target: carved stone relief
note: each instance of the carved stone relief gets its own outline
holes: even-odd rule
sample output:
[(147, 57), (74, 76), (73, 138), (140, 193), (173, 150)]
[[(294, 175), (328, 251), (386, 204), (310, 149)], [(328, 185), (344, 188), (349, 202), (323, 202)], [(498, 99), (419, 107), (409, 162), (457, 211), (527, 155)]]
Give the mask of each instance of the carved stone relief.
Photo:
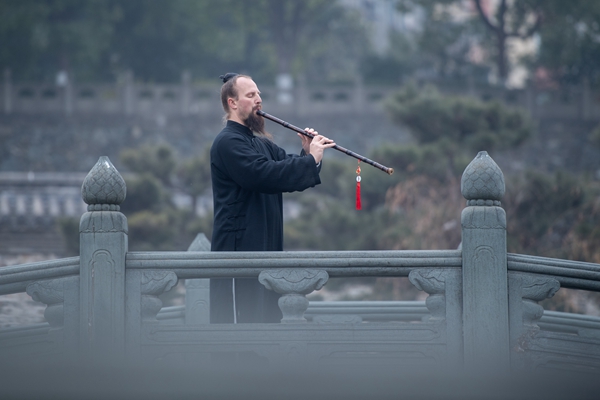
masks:
[(63, 326), (64, 322), (64, 307), (65, 285), (78, 285), (79, 278), (77, 276), (35, 282), (28, 285), (26, 289), (27, 294), (31, 296), (33, 300), (46, 304), (47, 307), (44, 313), (45, 318), (52, 328), (59, 328)]
[(429, 268), (427, 269), (417, 269), (410, 272), (409, 277), (410, 282), (420, 290), (424, 291), (429, 294), (428, 298), (426, 300), (426, 305), (431, 314), (430, 319), (437, 320), (442, 320), (446, 318), (445, 280), (446, 280), (447, 271), (440, 269)]
[(156, 316), (162, 307), (162, 301), (157, 297), (161, 294), (170, 290), (176, 285), (178, 280), (176, 275), (174, 272), (168, 271), (152, 270), (154, 271), (143, 271), (141, 279), (142, 311), (142, 319), (145, 321), (152, 320), (156, 320)]
[(304, 313), (308, 307), (309, 303), (305, 296), (315, 290), (321, 289), (327, 281), (329, 276), (326, 271), (313, 269), (280, 269), (262, 271), (259, 276), (259, 282), (264, 285), (267, 289), (275, 291), (282, 294), (278, 303), (283, 315), (282, 323), (305, 323)]

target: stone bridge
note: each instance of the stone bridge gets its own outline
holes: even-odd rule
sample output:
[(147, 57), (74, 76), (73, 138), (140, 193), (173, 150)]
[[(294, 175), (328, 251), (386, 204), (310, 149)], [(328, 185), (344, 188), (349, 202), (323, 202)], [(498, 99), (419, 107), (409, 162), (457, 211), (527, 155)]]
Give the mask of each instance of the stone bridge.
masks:
[[(539, 302), (553, 296), (561, 287), (600, 292), (600, 265), (506, 252), (506, 216), (501, 203), (505, 188), (503, 173), (486, 152), (480, 152), (464, 171), (460, 185), (467, 204), (461, 215), (462, 241), (460, 249), (425, 251), (243, 252), (210, 252), (206, 238), (200, 234), (187, 252), (128, 252), (127, 219), (118, 209), (126, 194), (125, 182), (106, 156), (101, 158), (83, 181), (82, 196), (87, 208), (80, 221), (80, 256), (0, 268), (0, 295), (24, 292), (46, 305), (44, 324), (0, 329), (0, 358), (10, 393), (51, 393), (68, 388), (78, 395), (93, 393), (120, 398), (151, 398), (165, 396), (164, 389), (179, 390), (189, 396), (212, 392), (214, 398), (301, 397), (385, 398), (466, 398), (469, 388), (479, 388), (475, 398), (501, 394), (511, 398), (571, 398), (588, 393), (600, 370), (600, 317), (545, 311)], [(207, 279), (220, 277), (253, 278), (280, 294), (281, 324), (208, 324), (209, 301)], [(325, 286), (333, 277), (407, 277), (414, 286), (428, 295), (426, 302), (308, 302), (306, 295)], [(185, 306), (163, 308), (159, 296), (174, 287), (182, 279), (186, 284)], [(111, 392), (104, 380), (120, 381), (120, 391)], [(555, 386), (565, 381), (569, 388)]]

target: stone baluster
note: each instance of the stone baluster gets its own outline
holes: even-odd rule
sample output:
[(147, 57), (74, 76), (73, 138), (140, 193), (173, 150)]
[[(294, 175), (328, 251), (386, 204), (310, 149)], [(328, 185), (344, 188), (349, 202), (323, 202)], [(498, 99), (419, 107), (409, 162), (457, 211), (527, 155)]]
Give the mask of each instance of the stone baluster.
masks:
[(126, 327), (125, 329), (126, 351), (129, 360), (137, 360), (142, 352), (140, 346), (142, 331), (143, 324), (160, 324), (156, 317), (163, 304), (159, 297), (161, 294), (170, 290), (177, 284), (178, 279), (175, 273), (170, 271), (152, 270), (134, 270), (127, 271), (126, 276), (126, 289), (127, 297), (126, 301), (125, 320)]
[(7, 114), (12, 114), (12, 84), (11, 71), (7, 67), (4, 71), (4, 113)]
[(33, 300), (47, 305), (44, 314), (45, 319), (50, 324), (49, 340), (54, 341), (63, 347), (66, 355), (74, 359), (78, 348), (77, 344), (79, 340), (79, 276), (71, 276), (63, 278), (35, 282), (28, 285), (25, 291), (31, 296)]
[(543, 316), (544, 310), (538, 302), (551, 297), (559, 290), (560, 284), (556, 279), (548, 277), (516, 272), (508, 273), (509, 281), (510, 341), (512, 353), (511, 363), (514, 368), (523, 368), (525, 361), (523, 354), (528, 347), (528, 340), (532, 337), (539, 331), (539, 327), (536, 322)]
[(446, 340), (448, 359), (448, 366), (462, 365), (463, 359), (462, 314), (462, 304), (461, 271), (456, 268), (427, 268), (423, 269), (416, 269), (410, 272), (409, 277), (410, 282), (420, 290), (422, 290), (429, 294), (426, 300), (426, 306), (432, 315), (424, 317), (424, 322), (428, 323), (445, 324)]
[(182, 72), (181, 79), (181, 108), (182, 106), (181, 112), (183, 116), (188, 115), (190, 108), (192, 95), (191, 90), (191, 72), (187, 70)]
[(74, 91), (72, 79), (70, 74), (69, 74), (65, 83), (64, 88), (64, 110), (66, 116), (72, 116), (74, 107), (73, 91)]
[(446, 301), (445, 290), (446, 276), (448, 272), (446, 269), (438, 269), (429, 268), (425, 269), (416, 269), (410, 272), (409, 277), (410, 282), (418, 289), (424, 291), (429, 294), (426, 300), (426, 305), (431, 314), (431, 315), (425, 317), (425, 321), (438, 321), (446, 319)]
[(279, 300), (278, 303), (283, 315), (281, 323), (306, 323), (307, 321), (304, 314), (309, 304), (309, 302), (305, 295), (322, 288), (326, 283), (329, 277), (326, 271), (314, 269), (278, 269), (276, 270), (266, 270), (261, 272), (259, 276), (259, 282), (268, 289), (276, 292), (282, 295)]
[[(186, 279), (185, 284), (186, 291), (185, 298), (185, 324), (210, 324), (210, 279)], [(210, 251), (211, 244), (204, 233), (200, 233), (196, 237), (188, 249), (188, 251)]]
[(143, 271), (141, 274), (141, 283), (140, 287), (141, 301), (141, 313), (142, 321), (147, 322), (153, 322), (158, 323), (156, 316), (161, 309), (163, 304), (158, 296), (170, 290), (176, 285), (178, 280), (176, 275), (174, 272), (168, 271), (152, 270), (154, 271)]
[(505, 185), (503, 173), (487, 152), (481, 150), (464, 171), (461, 181), (461, 190), (468, 204), (461, 214), (462, 235), (463, 333), (465, 367), (479, 371), (492, 370), (502, 372), (508, 370), (510, 361), (508, 303), (508, 286), (506, 248), (506, 214), (500, 203), (505, 191)]
[(88, 359), (101, 361), (108, 358), (120, 357), (124, 354), (125, 336), (125, 259), (128, 248), (128, 232), (127, 219), (120, 211), (120, 206), (126, 195), (126, 186), (124, 180), (107, 157), (101, 157), (85, 179), (82, 186), (82, 197), (89, 210), (81, 217), (80, 226), (80, 342), (82, 355)]
[(123, 75), (123, 93), (124, 111), (126, 115), (131, 115), (134, 113), (135, 103), (135, 87), (133, 73), (131, 70), (127, 70)]

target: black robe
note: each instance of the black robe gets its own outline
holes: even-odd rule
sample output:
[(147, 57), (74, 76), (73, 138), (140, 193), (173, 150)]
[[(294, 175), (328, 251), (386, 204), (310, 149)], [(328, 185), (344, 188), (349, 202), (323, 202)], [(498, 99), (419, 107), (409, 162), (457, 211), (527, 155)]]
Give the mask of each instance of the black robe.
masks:
[[(214, 221), (211, 251), (283, 251), (283, 221), (282, 192), (303, 191), (320, 183), (319, 170), (312, 155), (289, 155), (270, 140), (256, 136), (245, 126), (230, 120), (214, 141), (211, 150), (211, 171), (214, 206)], [(282, 316), (277, 304), (278, 294), (265, 288), (255, 279), (239, 279), (235, 280), (235, 305), (237, 322), (279, 322)], [(233, 304), (232, 279), (210, 279), (210, 303), (211, 323), (233, 323)]]

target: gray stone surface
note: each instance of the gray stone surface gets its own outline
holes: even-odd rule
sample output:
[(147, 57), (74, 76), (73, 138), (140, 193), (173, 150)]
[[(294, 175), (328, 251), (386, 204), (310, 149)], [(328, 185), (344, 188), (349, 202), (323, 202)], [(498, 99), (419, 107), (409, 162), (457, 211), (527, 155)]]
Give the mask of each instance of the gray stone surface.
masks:
[(465, 367), (475, 370), (508, 370), (510, 362), (509, 343), (508, 294), (507, 262), (506, 257), (506, 214), (499, 204), (504, 191), (504, 178), (499, 168), (486, 152), (480, 152), (477, 156), (467, 167), (461, 181), (461, 189), (464, 197), (468, 200), (467, 207), (462, 211), (461, 220), (463, 236), (462, 241), (463, 262), (462, 275), (462, 292), (464, 356)]
[[(0, 268), (0, 294), (27, 292), (32, 298), (46, 305), (45, 323), (0, 330), (0, 360), (33, 363), (52, 360), (86, 361), (85, 366), (124, 365), (163, 367), (224, 368), (225, 372), (241, 365), (260, 365), (277, 369), (292, 366), (301, 368), (350, 369), (370, 372), (375, 365), (388, 372), (417, 371), (430, 377), (440, 372), (456, 371), (493, 376), (541, 368), (590, 372), (600, 371), (600, 319), (559, 313), (546, 316), (538, 302), (553, 295), (562, 283), (573, 288), (597, 290), (600, 265), (506, 253), (506, 215), (501, 207), (486, 202), (500, 201), (503, 190), (502, 173), (488, 156), (482, 152), (467, 169), (465, 197), (477, 203), (467, 205), (462, 214), (463, 242), (460, 250), (351, 252), (208, 252), (208, 240), (200, 235), (187, 252), (128, 252), (127, 219), (116, 208), (126, 193), (117, 170), (105, 159), (89, 173), (90, 183), (82, 192), (92, 208), (81, 217), (80, 230), (81, 243), (80, 256)], [(282, 294), (283, 321), (279, 324), (206, 324), (201, 313), (188, 315), (185, 309), (163, 310), (160, 296), (183, 279), (195, 280), (217, 276), (258, 278), (266, 287)], [(428, 295), (425, 305), (394, 304), (391, 308), (384, 304), (358, 305), (354, 303), (317, 307), (305, 318), (310, 304), (305, 295), (324, 286), (330, 276), (408, 276), (411, 282)], [(208, 294), (190, 286), (191, 305)]]

